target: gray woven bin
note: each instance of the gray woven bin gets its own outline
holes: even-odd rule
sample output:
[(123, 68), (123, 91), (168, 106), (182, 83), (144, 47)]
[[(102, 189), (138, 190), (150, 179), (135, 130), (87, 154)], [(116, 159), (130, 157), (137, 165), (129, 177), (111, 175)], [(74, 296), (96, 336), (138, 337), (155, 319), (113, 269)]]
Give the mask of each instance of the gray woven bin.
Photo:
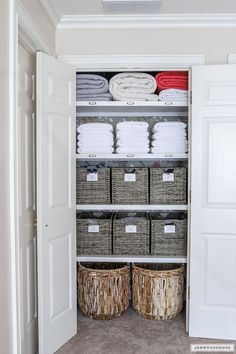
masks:
[(145, 213), (120, 213), (115, 215), (113, 222), (113, 254), (118, 255), (149, 255), (150, 251), (150, 233), (149, 235), (150, 227), (150, 221), (148, 215)]
[(97, 176), (97, 181), (87, 181), (88, 174), (92, 171), (86, 168), (77, 167), (76, 174), (76, 196), (77, 204), (110, 204), (111, 200), (110, 195), (110, 168), (100, 168), (96, 170)]
[(150, 204), (186, 204), (187, 200), (187, 168), (182, 168), (176, 167), (178, 168), (150, 168)]
[[(148, 183), (148, 168), (112, 168), (112, 204), (146, 204), (149, 202)], [(135, 180), (131, 181), (124, 181), (128, 174), (128, 177), (133, 176)]]
[(164, 219), (161, 215), (151, 214), (151, 254), (159, 256), (186, 256), (187, 252), (187, 220), (184, 214), (180, 214), (169, 213)]
[(111, 213), (98, 213), (81, 213), (77, 215), (77, 255), (112, 255), (112, 220)]

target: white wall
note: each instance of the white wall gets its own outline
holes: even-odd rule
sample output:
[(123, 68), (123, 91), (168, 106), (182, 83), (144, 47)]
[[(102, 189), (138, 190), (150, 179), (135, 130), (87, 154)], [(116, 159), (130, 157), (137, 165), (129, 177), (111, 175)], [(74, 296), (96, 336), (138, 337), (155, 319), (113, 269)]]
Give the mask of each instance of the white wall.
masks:
[(20, 0), (21, 3), (28, 12), (40, 30), (47, 39), (52, 47), (54, 48), (55, 46), (55, 29), (53, 25), (47, 16), (39, 0)]
[(10, 13), (8, 0), (0, 0), (0, 42), (1, 46), (0, 65), (0, 164), (1, 168), (0, 177), (0, 353), (9, 354), (12, 352), (12, 333), (11, 310), (11, 290), (10, 241), (10, 217), (9, 194), (10, 189), (9, 182), (10, 177), (9, 170), (9, 160), (10, 158), (9, 143), (10, 128), (9, 123), (9, 67), (9, 23)]
[(236, 29), (177, 29), (160, 29), (109, 29), (105, 30), (97, 29), (63, 30), (58, 30), (56, 34), (56, 51), (58, 55), (67, 54), (173, 54), (204, 54), (206, 64), (216, 64), (227, 63), (227, 53), (236, 53)]

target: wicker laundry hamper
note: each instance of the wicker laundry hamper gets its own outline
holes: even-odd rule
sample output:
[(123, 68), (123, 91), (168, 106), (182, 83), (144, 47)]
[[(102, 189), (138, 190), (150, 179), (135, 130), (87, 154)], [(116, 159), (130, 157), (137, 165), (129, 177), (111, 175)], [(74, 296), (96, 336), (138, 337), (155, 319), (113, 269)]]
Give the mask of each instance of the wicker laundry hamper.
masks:
[(148, 168), (112, 168), (112, 204), (147, 204), (149, 201), (149, 195)]
[(130, 267), (126, 264), (100, 263), (80, 263), (78, 269), (78, 300), (79, 306), (84, 315), (90, 318), (103, 320), (121, 316), (127, 309), (129, 305), (130, 291)]
[(113, 254), (118, 255), (149, 255), (150, 251), (150, 236), (149, 232), (150, 228), (150, 220), (147, 213), (118, 213), (114, 215), (113, 224)]
[(187, 200), (187, 169), (182, 167), (178, 167), (176, 168), (150, 168), (150, 204), (186, 204)]
[(84, 167), (77, 167), (76, 172), (76, 198), (77, 204), (110, 204), (111, 200), (110, 195), (110, 168), (96, 168), (92, 169), (91, 167), (86, 168)]
[(137, 265), (133, 265), (133, 306), (137, 313), (141, 316), (149, 319), (160, 320), (170, 319), (176, 317), (181, 312), (183, 305), (184, 272), (184, 267), (176, 264), (141, 264)]
[(187, 222), (186, 215), (182, 213), (164, 213), (156, 214), (154, 213), (150, 215), (151, 219), (151, 254), (159, 256), (186, 256), (187, 252)]
[(100, 212), (86, 213), (85, 212), (77, 214), (77, 255), (112, 255), (112, 213), (106, 213)]

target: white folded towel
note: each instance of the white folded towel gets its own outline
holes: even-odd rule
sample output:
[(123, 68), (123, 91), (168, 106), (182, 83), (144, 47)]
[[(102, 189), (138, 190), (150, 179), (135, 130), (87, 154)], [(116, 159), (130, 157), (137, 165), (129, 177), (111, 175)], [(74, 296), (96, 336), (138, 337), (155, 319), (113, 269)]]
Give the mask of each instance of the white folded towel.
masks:
[[(132, 139), (134, 137), (134, 133), (131, 131), (126, 131), (128, 132), (122, 131), (117, 131), (116, 134), (117, 139)], [(142, 139), (143, 138), (147, 138), (149, 137), (149, 133), (148, 131), (144, 131), (140, 132), (139, 131), (135, 131), (135, 137)]]
[(149, 126), (150, 125), (146, 122), (138, 121), (127, 121), (123, 122), (119, 122), (116, 126), (116, 130), (120, 131), (124, 129), (126, 131), (128, 129), (136, 129), (147, 130)]
[(187, 152), (187, 149), (181, 148), (176, 149), (175, 147), (175, 149), (165, 148), (152, 147), (151, 150), (152, 153), (173, 153), (171, 154), (179, 153), (183, 153), (183, 154)]
[(149, 101), (158, 100), (158, 95), (154, 94), (157, 86), (156, 81), (154, 77), (148, 74), (144, 73), (130, 73), (121, 73), (114, 76), (110, 79), (109, 86), (109, 90), (112, 95), (114, 100), (120, 101), (135, 100)]
[(113, 132), (113, 126), (111, 124), (105, 123), (86, 123), (79, 125), (77, 129), (77, 132), (81, 133), (82, 132), (90, 132), (105, 131), (103, 132), (108, 131)]
[(84, 153), (88, 154), (93, 153), (93, 154), (100, 153), (112, 153), (114, 152), (114, 148), (112, 147), (95, 147), (97, 148), (91, 147), (78, 147), (77, 149), (77, 153)]
[(129, 147), (120, 147), (116, 148), (116, 153), (147, 153), (149, 152), (149, 148), (142, 148), (135, 146), (131, 146)]
[(175, 89), (166, 89), (159, 92), (159, 100), (162, 101), (182, 101), (187, 102), (188, 98), (188, 92), (187, 90)]

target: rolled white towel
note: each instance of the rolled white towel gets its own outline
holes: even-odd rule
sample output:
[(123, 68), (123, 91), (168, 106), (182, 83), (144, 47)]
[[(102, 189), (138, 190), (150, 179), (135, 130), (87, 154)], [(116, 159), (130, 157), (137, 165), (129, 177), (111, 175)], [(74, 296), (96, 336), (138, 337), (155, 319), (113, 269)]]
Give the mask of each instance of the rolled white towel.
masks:
[(158, 100), (158, 95), (154, 94), (157, 86), (156, 81), (154, 77), (148, 74), (144, 73), (130, 73), (121, 73), (114, 76), (110, 79), (109, 84), (109, 90), (112, 95), (114, 100), (121, 101), (135, 100), (149, 101)]

